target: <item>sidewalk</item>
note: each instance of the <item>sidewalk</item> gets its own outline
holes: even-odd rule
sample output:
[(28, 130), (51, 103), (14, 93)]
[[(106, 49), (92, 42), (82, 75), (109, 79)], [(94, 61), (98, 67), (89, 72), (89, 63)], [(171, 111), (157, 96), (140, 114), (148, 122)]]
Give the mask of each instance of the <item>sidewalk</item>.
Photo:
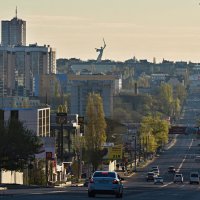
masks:
[(84, 187), (80, 187), (83, 186), (79, 184), (77, 185), (71, 185), (71, 182), (67, 182), (67, 184), (63, 184), (59, 186), (51, 187), (46, 187), (28, 188), (24, 189), (20, 188), (13, 188), (11, 189), (0, 187), (0, 197), (3, 196), (12, 195), (10, 196), (17, 195), (22, 195), (39, 194), (48, 194), (54, 192), (63, 192), (70, 191), (84, 190), (88, 189)]

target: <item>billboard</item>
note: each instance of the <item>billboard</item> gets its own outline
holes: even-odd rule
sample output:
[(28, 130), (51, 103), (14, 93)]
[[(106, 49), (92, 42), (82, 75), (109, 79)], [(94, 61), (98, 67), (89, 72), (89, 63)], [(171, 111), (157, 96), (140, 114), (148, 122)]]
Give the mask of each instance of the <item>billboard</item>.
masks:
[(112, 160), (122, 159), (122, 145), (115, 145), (117, 146), (112, 146), (104, 147), (105, 154), (103, 158), (103, 159), (107, 159)]

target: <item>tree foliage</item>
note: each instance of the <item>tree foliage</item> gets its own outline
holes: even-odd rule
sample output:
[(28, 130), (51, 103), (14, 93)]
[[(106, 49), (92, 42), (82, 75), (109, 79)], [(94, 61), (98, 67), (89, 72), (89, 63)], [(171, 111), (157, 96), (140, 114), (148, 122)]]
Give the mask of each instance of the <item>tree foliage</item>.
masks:
[(168, 134), (169, 126), (167, 121), (165, 120), (160, 119), (157, 115), (156, 117), (149, 116), (145, 117), (144, 117), (141, 123), (141, 126), (139, 131), (141, 140), (146, 140), (148, 144), (147, 143), (148, 152), (155, 152), (158, 147), (161, 147), (168, 142)]
[(92, 164), (95, 170), (98, 166), (102, 158), (101, 156), (101, 152), (103, 145), (106, 141), (106, 131), (105, 133), (106, 127), (106, 122), (104, 116), (103, 106), (102, 99), (99, 94), (91, 93), (90, 93), (88, 97), (88, 99), (86, 111), (87, 124), (86, 128), (85, 141), (85, 145), (89, 156), (89, 160)]
[(169, 84), (161, 84), (159, 91), (160, 107), (161, 105), (162, 110), (166, 115), (170, 116), (172, 111), (173, 94), (173, 89), (171, 85)]
[(1, 169), (10, 170), (23, 170), (23, 169), (30, 159), (32, 159), (36, 153), (38, 153), (41, 146), (42, 145), (37, 136), (33, 135), (33, 133), (29, 130), (24, 127), (22, 122), (21, 122), (17, 120), (11, 120), (6, 124), (5, 125), (2, 121), (0, 124), (0, 161), (1, 165), (0, 167)]

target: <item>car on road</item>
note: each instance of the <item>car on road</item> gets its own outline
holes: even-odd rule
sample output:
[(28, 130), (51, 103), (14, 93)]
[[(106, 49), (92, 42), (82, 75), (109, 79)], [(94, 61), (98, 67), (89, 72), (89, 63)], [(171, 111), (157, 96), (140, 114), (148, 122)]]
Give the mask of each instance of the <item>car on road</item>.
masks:
[(195, 157), (195, 161), (198, 162), (200, 162), (200, 156), (199, 155)]
[(163, 182), (163, 177), (159, 176), (158, 176), (154, 178), (154, 184), (163, 184), (164, 180)]
[(92, 176), (89, 182), (88, 187), (88, 197), (95, 197), (96, 194), (112, 194), (119, 198), (122, 198), (123, 194), (123, 186), (122, 182), (124, 179), (119, 176), (116, 172), (106, 171), (95, 171)]
[(174, 175), (174, 183), (181, 182), (179, 183), (183, 183), (183, 175), (182, 174), (178, 174), (178, 173)]
[(154, 181), (154, 178), (158, 176), (153, 172), (148, 172), (146, 178), (147, 183), (149, 181)]
[(168, 172), (171, 173), (175, 173), (176, 171), (175, 167), (173, 166), (169, 166), (168, 168)]
[(196, 183), (199, 184), (200, 180), (199, 173), (197, 172), (190, 172), (190, 176), (189, 180), (190, 184)]
[(160, 174), (159, 169), (154, 168), (153, 170), (152, 168), (152, 172), (154, 172), (154, 174), (158, 176)]
[(153, 172), (158, 176), (160, 173), (158, 166), (152, 166), (151, 172), (152, 171)]

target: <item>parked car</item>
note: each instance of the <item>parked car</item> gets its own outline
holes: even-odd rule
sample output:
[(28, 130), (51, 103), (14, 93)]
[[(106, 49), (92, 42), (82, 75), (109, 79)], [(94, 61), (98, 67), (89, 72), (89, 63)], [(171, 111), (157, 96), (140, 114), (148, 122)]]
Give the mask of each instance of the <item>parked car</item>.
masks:
[(181, 174), (175, 174), (174, 179), (174, 183), (180, 182), (183, 183), (183, 175)]
[(119, 176), (116, 172), (104, 171), (95, 171), (92, 176), (88, 185), (88, 197), (95, 197), (96, 194), (112, 194), (116, 195), (116, 197), (122, 198), (123, 194), (123, 186), (122, 182), (124, 179)]
[(146, 178), (147, 183), (149, 181), (154, 181), (154, 178), (158, 176), (153, 172), (148, 172)]
[(199, 173), (197, 172), (190, 172), (190, 179), (189, 177), (190, 184), (196, 183), (199, 184), (200, 180)]
[(173, 166), (169, 166), (168, 168), (168, 172), (171, 173), (175, 173), (176, 171), (175, 167)]
[(157, 177), (155, 177), (154, 180), (154, 184), (163, 184), (164, 180), (163, 182), (163, 177), (159, 176)]

